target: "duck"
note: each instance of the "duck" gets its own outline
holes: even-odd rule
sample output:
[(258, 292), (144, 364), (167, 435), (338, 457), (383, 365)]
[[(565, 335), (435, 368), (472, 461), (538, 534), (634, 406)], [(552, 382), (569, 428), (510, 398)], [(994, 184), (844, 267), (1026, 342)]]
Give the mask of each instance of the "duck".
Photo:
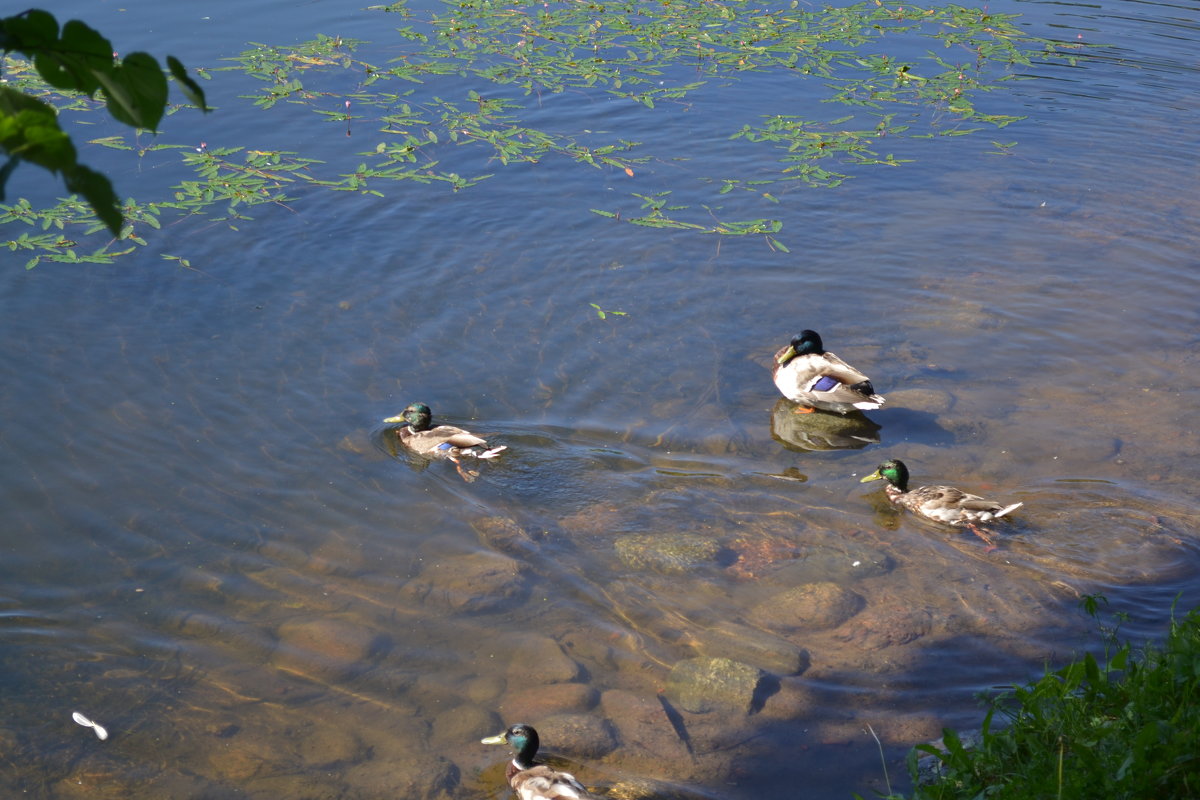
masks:
[(508, 744), (516, 753), (506, 770), (506, 778), (519, 800), (594, 800), (594, 796), (571, 774), (533, 761), (539, 747), (539, 738), (535, 729), (527, 724), (517, 723), (498, 734), (481, 740), (482, 744)]
[(954, 487), (941, 485), (919, 487), (909, 490), (909, 472), (903, 461), (893, 459), (884, 462), (872, 473), (861, 479), (860, 484), (881, 479), (887, 481), (886, 492), (889, 501), (895, 505), (905, 508), (916, 515), (934, 522), (954, 526), (965, 526), (986, 543), (989, 550), (995, 548), (995, 540), (988, 532), (978, 527), (978, 523), (987, 523), (1004, 517), (1025, 504), (1020, 502), (1007, 505), (969, 493)]
[(433, 425), (431, 409), (426, 403), (410, 403), (400, 414), (384, 419), (385, 424), (407, 423), (395, 431), (401, 444), (411, 452), (430, 458), (447, 458), (454, 463), (459, 475), (469, 482), (479, 475), (475, 471), (464, 471), (459, 459), (466, 456), (482, 459), (493, 459), (508, 447), (504, 445), (489, 447), (487, 440), (458, 427), (449, 425)]
[(784, 396), (799, 404), (794, 413), (811, 413), (815, 408), (845, 415), (854, 410), (872, 410), (880, 408), (885, 402), (885, 398), (877, 393), (868, 377), (832, 353), (825, 351), (821, 337), (817, 332), (805, 329), (791, 339), (789, 343), (775, 353), (772, 373), (775, 384)]

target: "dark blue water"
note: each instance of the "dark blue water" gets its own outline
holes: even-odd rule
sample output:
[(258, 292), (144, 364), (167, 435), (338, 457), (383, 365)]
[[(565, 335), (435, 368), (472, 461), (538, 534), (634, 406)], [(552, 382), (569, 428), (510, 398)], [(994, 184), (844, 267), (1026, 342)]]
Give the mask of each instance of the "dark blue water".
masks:
[[(1076, 607), (1081, 593), (1105, 593), (1132, 637), (1160, 636), (1173, 601), (1192, 608), (1200, 597), (1190, 461), (1197, 448), (1196, 144), (1199, 19), (1184, 5), (1121, 3), (1002, 3), (1032, 34), (1098, 46), (1076, 65), (1039, 61), (979, 103), (1026, 120), (962, 137), (892, 138), (881, 151), (912, 161), (897, 167), (842, 166), (854, 177), (834, 189), (775, 183), (776, 205), (749, 191), (715, 195), (710, 179), (770, 177), (786, 152), (728, 137), (768, 113), (839, 117), (820, 87), (789, 75), (740, 76), (651, 110), (598, 92), (545, 93), (523, 121), (596, 141), (641, 140), (633, 176), (555, 157), (504, 166), (481, 147), (427, 147), (443, 170), (496, 176), (456, 193), (443, 184), (379, 184), (383, 197), (296, 187), (288, 203), (255, 207), (236, 223), (176, 218), (115, 265), (24, 264), (28, 254), (7, 254), (0, 298), (4, 345), (0, 640), (5, 790), (34, 797), (261, 797), (502, 796), (501, 754), (476, 742), (515, 720), (612, 734), (611, 745), (575, 753), (580, 774), (603, 790), (634, 779), (671, 782), (711, 796), (846, 796), (883, 789), (883, 769), (868, 724), (881, 736), (892, 782), (910, 745), (979, 721), (975, 692), (1022, 679), (1096, 641)], [(342, 4), (208, 4), (202, 7), (59, 3), (58, 17), (84, 16), (126, 53), (141, 48), (214, 69), (255, 41), (285, 46), (322, 34), (367, 40), (355, 56), (379, 64), (405, 51), (392, 33), (400, 18)], [(261, 111), (242, 98), (262, 85), (231, 71), (205, 84), (216, 112), (168, 117), (161, 142), (295, 152), (325, 161), (323, 176), (351, 171), (384, 136), (370, 107), (350, 127), (318, 117), (359, 80), (331, 70), (304, 80), (331, 97)], [(726, 623), (776, 633), (809, 653), (806, 672), (767, 680), (755, 711), (666, 712), (659, 699), (672, 668)], [(830, 348), (867, 372), (892, 402), (845, 438), (845, 420), (780, 413), (768, 369), (772, 352), (803, 327), (821, 330)], [(1026, 504), (992, 553), (968, 534), (947, 534), (894, 514), (860, 477), (888, 457), (905, 458), (918, 482), (947, 482)], [(381, 421), (415, 399), (510, 448), (468, 485), (448, 465), (396, 458)], [(782, 631), (755, 609), (814, 576), (853, 590), (864, 604), (848, 622), (823, 631)], [(667, 191), (686, 221), (778, 217), (786, 253), (758, 237), (725, 237), (628, 225), (645, 196)], [(84, 144), (84, 158), (113, 172), (121, 194), (150, 199), (188, 178), (172, 150), (133, 157)], [(722, 548), (681, 576), (622, 557), (636, 536), (693, 534)], [(9, 194), (48, 203), (54, 188), (28, 166), (13, 177)], [(843, 572), (837, 553), (874, 553), (888, 563), (877, 575)], [(422, 86), (419, 96), (463, 99), (471, 81), (447, 75)], [(947, 114), (915, 108), (905, 117), (936, 132), (954, 126)], [(105, 742), (70, 720), (78, 709), (110, 729)], [(826, 557), (824, 572), (787, 572)]]

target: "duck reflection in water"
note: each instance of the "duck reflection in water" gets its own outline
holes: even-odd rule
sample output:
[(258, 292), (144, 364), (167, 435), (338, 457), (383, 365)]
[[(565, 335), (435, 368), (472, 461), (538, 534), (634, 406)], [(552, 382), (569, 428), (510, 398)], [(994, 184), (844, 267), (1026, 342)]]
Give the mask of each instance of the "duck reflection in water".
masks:
[(820, 451), (858, 449), (881, 442), (879, 432), (882, 427), (858, 411), (852, 411), (844, 415), (819, 411), (799, 414), (795, 412), (797, 404), (782, 397), (772, 409), (771, 426), (772, 437), (789, 449), (804, 451)]

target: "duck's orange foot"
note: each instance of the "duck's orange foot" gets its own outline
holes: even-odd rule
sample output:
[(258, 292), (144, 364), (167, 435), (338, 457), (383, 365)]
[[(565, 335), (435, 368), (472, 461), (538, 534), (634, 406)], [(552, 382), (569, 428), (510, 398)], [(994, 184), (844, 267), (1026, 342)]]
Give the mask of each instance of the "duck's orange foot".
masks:
[(800, 406), (796, 406), (793, 410), (793, 414), (807, 414), (812, 413), (816, 410), (812, 407)]
[(466, 482), (472, 482), (480, 475), (477, 471), (469, 469), (464, 469), (458, 458), (451, 456), (450, 459), (453, 463), (458, 474)]
[(997, 549), (997, 545), (993, 536), (987, 532), (970, 523), (967, 526), (969, 530), (987, 544), (984, 552), (990, 552)]

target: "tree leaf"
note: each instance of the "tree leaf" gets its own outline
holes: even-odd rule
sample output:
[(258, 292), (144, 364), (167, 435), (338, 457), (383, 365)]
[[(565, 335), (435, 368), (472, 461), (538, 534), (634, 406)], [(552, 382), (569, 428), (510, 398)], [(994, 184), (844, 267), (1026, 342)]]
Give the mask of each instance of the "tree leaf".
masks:
[(82, 164), (76, 164), (72, 169), (63, 171), (65, 184), (68, 190), (82, 195), (93, 208), (99, 218), (114, 237), (119, 235), (123, 218), (120, 211), (117, 197), (110, 181), (106, 176)]
[(197, 82), (188, 74), (184, 65), (175, 56), (167, 55), (166, 60), (171, 75), (179, 84), (181, 89), (191, 102), (205, 112), (210, 110), (207, 106), (204, 92)]
[(39, 100), (7, 87), (0, 86), (0, 147), (12, 157), (32, 162), (56, 173), (75, 165), (76, 152), (69, 138), (59, 127), (56, 113), (53, 108)]
[(98, 73), (97, 78), (102, 85), (110, 113), (118, 120), (133, 127), (155, 130), (162, 117), (168, 97), (168, 82), (156, 59), (147, 53), (137, 52), (129, 54), (111, 73)]
[(53, 46), (58, 41), (58, 23), (53, 15), (43, 10), (31, 9), (22, 14), (0, 20), (0, 47), (4, 50), (15, 50), (30, 55), (36, 50)]
[(64, 24), (60, 40), (35, 53), (34, 63), (42, 77), (55, 88), (81, 91), (91, 95), (100, 87), (98, 76), (114, 69), (112, 45), (109, 40), (81, 21), (71, 20)]

